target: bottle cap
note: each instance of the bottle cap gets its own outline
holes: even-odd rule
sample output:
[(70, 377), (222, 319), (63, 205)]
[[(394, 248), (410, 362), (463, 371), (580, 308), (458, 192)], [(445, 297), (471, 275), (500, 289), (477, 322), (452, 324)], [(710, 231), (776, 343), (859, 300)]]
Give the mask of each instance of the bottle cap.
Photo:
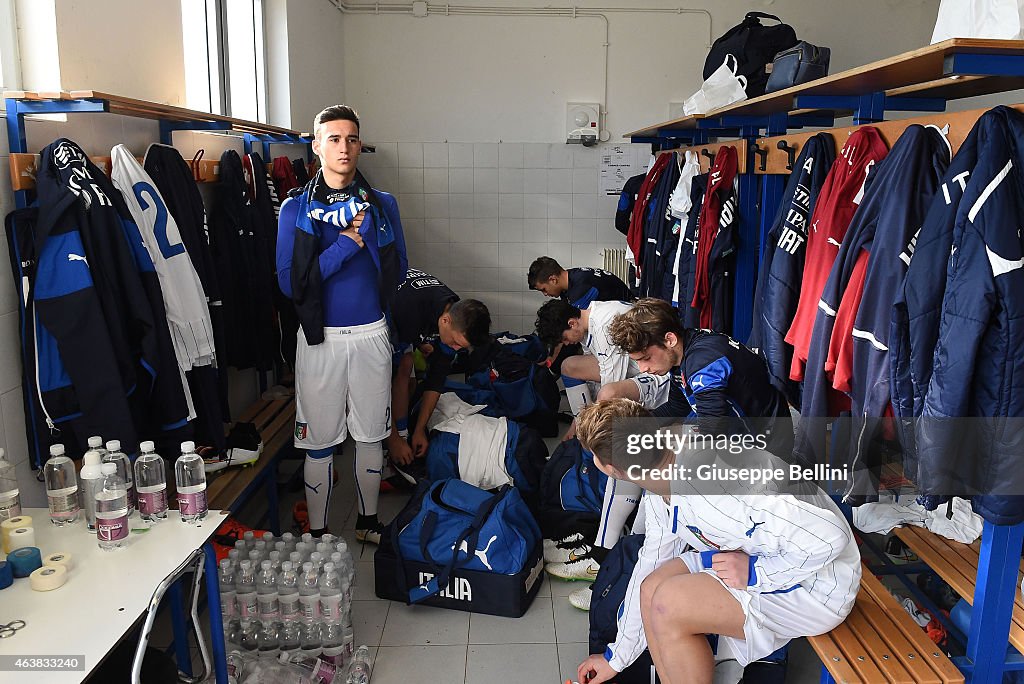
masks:
[(106, 476), (115, 474), (117, 470), (116, 464), (110, 462), (102, 464), (100, 470), (102, 475)]
[(230, 558), (225, 558), (220, 561), (220, 566), (223, 570), (224, 569), (230, 568), (231, 562)]
[(92, 449), (102, 448), (103, 444), (103, 439), (99, 436), (90, 436), (87, 441), (88, 446)]
[(118, 452), (121, 448), (121, 444), (119, 440), (110, 440), (106, 442), (106, 447), (109, 452)]
[(265, 571), (271, 568), (272, 564), (270, 560), (264, 560), (261, 564), (261, 569)]
[(65, 454), (65, 449), (63, 444), (54, 444), (49, 447), (49, 452), (51, 456), (59, 456)]
[(284, 561), (281, 565), (282, 572), (289, 572), (292, 570), (293, 566), (291, 561)]
[(328, 573), (333, 572), (335, 568), (334, 563), (330, 562), (328, 562), (324, 564), (323, 569), (325, 573)]
[(99, 452), (91, 449), (85, 453), (83, 460), (83, 466), (100, 465), (101, 459)]
[(310, 572), (313, 568), (313, 564), (310, 562), (305, 562), (302, 566), (304, 572)]
[(181, 443), (180, 447), (182, 453), (190, 453), (195, 451), (195, 443), (192, 441), (186, 441)]
[(153, 441), (147, 441), (140, 442), (140, 450), (143, 452), (151, 452), (155, 450), (155, 445)]

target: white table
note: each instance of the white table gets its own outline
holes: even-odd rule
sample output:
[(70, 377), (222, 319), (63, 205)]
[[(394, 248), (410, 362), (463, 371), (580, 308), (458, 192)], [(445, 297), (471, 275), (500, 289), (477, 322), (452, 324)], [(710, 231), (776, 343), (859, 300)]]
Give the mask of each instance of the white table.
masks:
[[(212, 634), (217, 681), (227, 684), (215, 561), (209, 539), (226, 516), (227, 512), (211, 511), (207, 519), (197, 526), (183, 524), (176, 509), (169, 511), (167, 519), (143, 533), (131, 532), (123, 549), (107, 552), (98, 548), (95, 533), (89, 533), (83, 520), (61, 529), (50, 524), (47, 509), (25, 509), (22, 514), (32, 516), (37, 545), (44, 556), (59, 551), (73, 555), (74, 566), (65, 585), (50, 592), (31, 591), (28, 578), (15, 579), (13, 586), (0, 591), (0, 624), (23, 619), (27, 625), (10, 638), (0, 639), (0, 656), (45, 656), (72, 655), (84, 658), (84, 671), (71, 671), (39, 673), (0, 671), (0, 684), (37, 680), (57, 684), (81, 682), (150, 608), (155, 590), (206, 544), (206, 570)], [(133, 529), (146, 527), (135, 512), (129, 520)], [(183, 641), (185, 635), (176, 635), (176, 641)]]

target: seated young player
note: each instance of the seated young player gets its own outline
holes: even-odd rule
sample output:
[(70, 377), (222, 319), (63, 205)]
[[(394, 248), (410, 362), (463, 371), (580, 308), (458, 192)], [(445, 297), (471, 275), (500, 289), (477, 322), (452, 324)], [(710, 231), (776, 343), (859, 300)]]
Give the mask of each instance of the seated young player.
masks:
[[(489, 341), (490, 316), (487, 307), (479, 300), (463, 300), (439, 280), (428, 273), (410, 268), (404, 282), (399, 286), (392, 305), (396, 355), (400, 355), (396, 364), (392, 387), (392, 402), (393, 428), (387, 442), (390, 458), (398, 464), (407, 464), (426, 453), (428, 446), (426, 425), (435, 408), (446, 378), (450, 374), (452, 359), (456, 351), (485, 344)], [(428, 368), (422, 388), (419, 413), (409, 442), (408, 412), (411, 393), (410, 378), (413, 374), (413, 346), (426, 355)]]
[(599, 399), (621, 397), (636, 400), (660, 415), (684, 417), (692, 413), (697, 416), (702, 430), (714, 433), (741, 431), (768, 434), (768, 451), (788, 461), (792, 456), (793, 433), (787, 399), (771, 383), (764, 359), (748, 348), (726, 335), (706, 330), (683, 328), (678, 310), (663, 300), (646, 298), (638, 301), (626, 312), (614, 320), (609, 329), (610, 340), (638, 364), (641, 375), (602, 390)]
[[(593, 301), (631, 301), (633, 297), (627, 285), (615, 275), (603, 269), (584, 267), (565, 269), (553, 258), (543, 256), (534, 260), (528, 271), (528, 288), (539, 291), (548, 297), (558, 298), (579, 309), (587, 308)], [(549, 360), (552, 372), (556, 375), (561, 374), (561, 364), (567, 358), (581, 353), (577, 345), (564, 345), (558, 344)]]
[(818, 489), (810, 494), (758, 493), (759, 488), (722, 483), (716, 496), (707, 484), (647, 478), (630, 467), (656, 469), (696, 462), (704, 456), (696, 449), (674, 452), (651, 450), (632, 455), (623, 447), (621, 434), (613, 438), (613, 424), (620, 419), (651, 416), (640, 404), (622, 398), (588, 405), (579, 415), (578, 435), (582, 445), (593, 452), (595, 465), (610, 477), (625, 478), (628, 471), (639, 474), (637, 481), (647, 492), (642, 505), (646, 509), (645, 540), (619, 612), (617, 639), (601, 654), (591, 655), (578, 666), (578, 681), (596, 684), (612, 680), (648, 647), (661, 681), (667, 684), (709, 684), (713, 681), (714, 657), (706, 634), (719, 634), (719, 649), (727, 648), (743, 666), (775, 652), (792, 639), (826, 633), (842, 623), (854, 605), (862, 571), (859, 551), (848, 523), (830, 498)]
[[(637, 365), (626, 353), (612, 344), (607, 330), (615, 317), (629, 310), (631, 305), (620, 301), (595, 301), (581, 309), (561, 300), (546, 302), (539, 310), (535, 326), (542, 342), (549, 346), (582, 344), (584, 354), (566, 358), (562, 365), (562, 379), (573, 415), (577, 415), (582, 407), (593, 402), (587, 382), (598, 382), (604, 386), (636, 376), (639, 372)], [(633, 482), (612, 480), (607, 484), (600, 522), (593, 545), (581, 539), (570, 543), (546, 547), (546, 571), (561, 579), (593, 581), (604, 558), (620, 537), (625, 522), (639, 502), (640, 489)], [(590, 599), (589, 587), (570, 594), (570, 602), (577, 608), (588, 611)], [(563, 439), (571, 439), (575, 433), (574, 421)]]

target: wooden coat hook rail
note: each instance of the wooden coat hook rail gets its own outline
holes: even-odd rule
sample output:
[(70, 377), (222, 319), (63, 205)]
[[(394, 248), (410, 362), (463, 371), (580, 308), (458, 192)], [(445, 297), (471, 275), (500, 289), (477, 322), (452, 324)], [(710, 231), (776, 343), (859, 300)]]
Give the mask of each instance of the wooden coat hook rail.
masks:
[(716, 143), (683, 147), (662, 151), (662, 153), (692, 151), (698, 155), (702, 173), (710, 172), (714, 157), (722, 147), (733, 147), (737, 150), (738, 173), (745, 173), (747, 169), (747, 142), (744, 138)]
[[(946, 136), (954, 155), (977, 121), (989, 108), (978, 109), (893, 120), (867, 124), (876, 128), (890, 149), (908, 126), (915, 124), (927, 126), (932, 125), (944, 130), (948, 126)], [(792, 169), (792, 163), (808, 139), (820, 132), (830, 133), (834, 139), (837, 155), (848, 137), (862, 126), (846, 127), (798, 134), (790, 133), (783, 136), (757, 139), (756, 143), (758, 147), (767, 151), (767, 161), (763, 170), (759, 164), (754, 170), (756, 174), (789, 174)], [(1024, 113), (1024, 103), (1007, 105)]]
[[(10, 175), (13, 191), (34, 190), (36, 174), (39, 162), (39, 154), (32, 154), (14, 153), (9, 156)], [(197, 183), (212, 183), (217, 181), (219, 177), (219, 161), (200, 159), (194, 172)], [(111, 172), (111, 158), (107, 156), (90, 156), (90, 160), (109, 176)], [(271, 172), (272, 164), (266, 164), (267, 172)], [(141, 164), (144, 158), (136, 157)]]

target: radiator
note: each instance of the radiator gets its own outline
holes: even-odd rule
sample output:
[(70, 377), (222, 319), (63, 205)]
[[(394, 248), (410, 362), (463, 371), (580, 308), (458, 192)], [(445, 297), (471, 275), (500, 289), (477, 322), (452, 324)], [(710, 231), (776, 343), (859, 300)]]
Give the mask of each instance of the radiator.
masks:
[(626, 259), (626, 249), (611, 249), (605, 248), (602, 253), (603, 259), (603, 268), (617, 276), (624, 282), (629, 282), (629, 265)]

